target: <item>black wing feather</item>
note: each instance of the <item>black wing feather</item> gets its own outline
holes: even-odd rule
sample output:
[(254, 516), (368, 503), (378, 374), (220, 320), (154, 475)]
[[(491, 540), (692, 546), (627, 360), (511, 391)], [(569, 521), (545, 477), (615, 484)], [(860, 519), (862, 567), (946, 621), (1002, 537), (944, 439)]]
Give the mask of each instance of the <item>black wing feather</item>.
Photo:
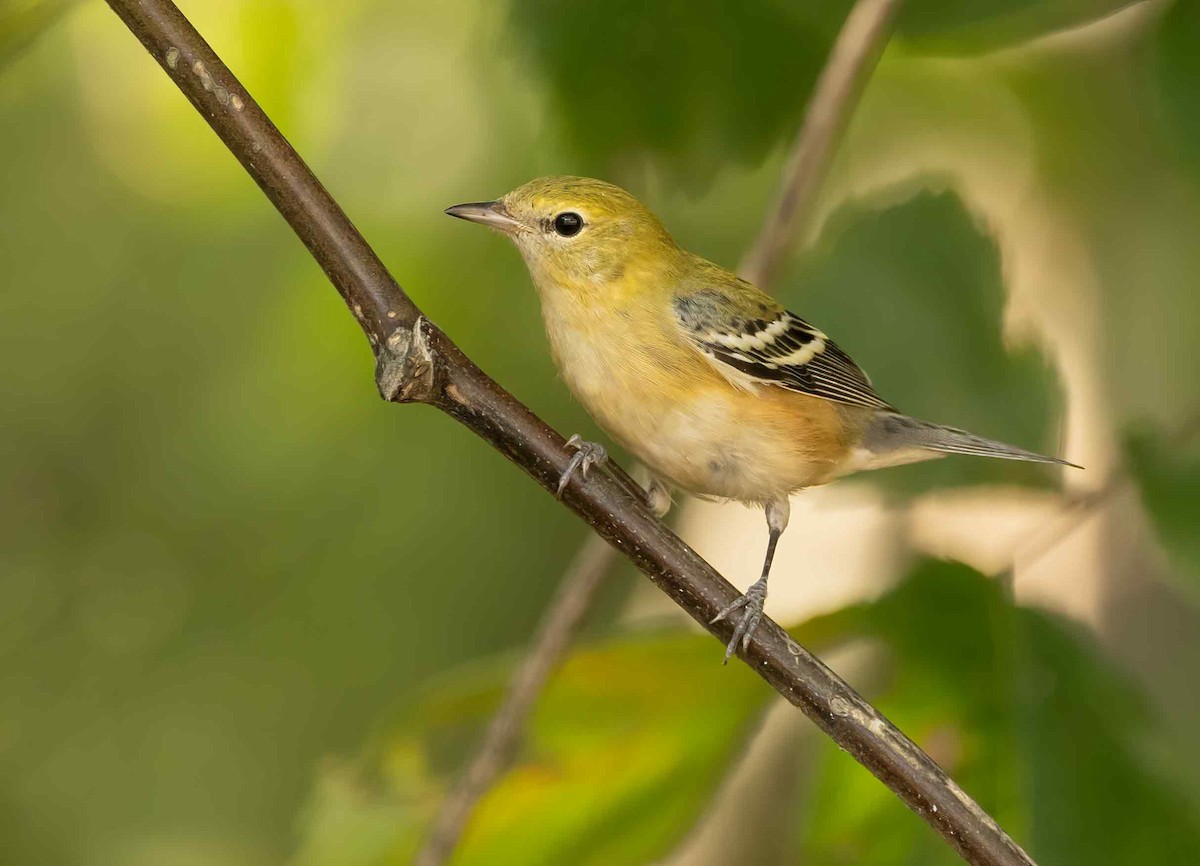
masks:
[(824, 334), (794, 314), (782, 310), (772, 318), (730, 321), (721, 321), (715, 306), (701, 292), (701, 297), (693, 296), (676, 300), (675, 311), (681, 326), (697, 348), (711, 359), (760, 381), (841, 403), (887, 410), (893, 409), (875, 393), (867, 376), (846, 353)]

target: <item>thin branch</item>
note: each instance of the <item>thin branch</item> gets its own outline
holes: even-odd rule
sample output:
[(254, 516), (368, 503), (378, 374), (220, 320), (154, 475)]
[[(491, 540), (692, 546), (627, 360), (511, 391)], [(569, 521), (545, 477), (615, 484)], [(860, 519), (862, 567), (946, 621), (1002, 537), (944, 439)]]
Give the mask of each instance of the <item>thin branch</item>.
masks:
[(1013, 548), (1007, 574), (1014, 577), (1018, 568), (1028, 571), (1069, 538), (1105, 505), (1122, 487), (1128, 478), (1123, 471), (1118, 470), (1099, 488), (1067, 499), (1064, 514), (1048, 529), (1040, 527), (1030, 534), (1030, 538), (1020, 540)]
[[(1131, 472), (1127, 464), (1119, 464), (1100, 487), (1070, 497), (1066, 502), (1064, 512), (1059, 521), (1048, 529), (1037, 529), (1014, 546), (1008, 571), (1009, 576), (1014, 575), (1018, 567), (1027, 570), (1037, 564), (1071, 536), (1103, 507), (1107, 506), (1114, 497), (1132, 483)], [(1200, 415), (1188, 418), (1174, 430), (1167, 433), (1163, 441), (1168, 445), (1180, 449), (1187, 447), (1191, 440), (1200, 435)]]
[(874, 67), (891, 34), (891, 23), (902, 0), (858, 0), (840, 31), (817, 83), (803, 123), (785, 164), (784, 181), (751, 249), (743, 261), (740, 272), (746, 280), (761, 287), (770, 281), (775, 270), (785, 258), (816, 198), (838, 140), (847, 124), (862, 88)]
[[(450, 339), (423, 317), (328, 193), (228, 69), (169, 0), (107, 0), (110, 6), (155, 58), (256, 181), (318, 261), (357, 318), (376, 352), (378, 383), (387, 400), (425, 402), (444, 411), (491, 444), (551, 493), (571, 457), (564, 439), (473, 364)], [(747, 649), (739, 654), (752, 669), (872, 772), (947, 840), (970, 863), (979, 866), (1028, 866), (1033, 862), (930, 758), (826, 666), (772, 621), (764, 619)], [(724, 644), (732, 636), (730, 622), (709, 623), (719, 610), (739, 596), (737, 590), (674, 534), (609, 474), (598, 472), (570, 483), (561, 500), (625, 555), (661, 589)]]
[[(899, 0), (858, 0), (840, 31), (812, 97), (780, 181), (779, 191), (766, 215), (760, 237), (747, 253), (742, 275), (766, 290), (799, 224), (803, 222), (823, 178), (840, 129), (853, 110), (872, 66), (891, 32), (890, 23)], [(448, 861), (469, 823), (476, 804), (497, 781), (514, 758), (524, 722), (553, 671), (570, 648), (572, 638), (603, 579), (616, 561), (615, 551), (589, 536), (543, 617), (542, 625), (514, 678), (504, 702), (493, 719), (470, 763), (441, 806), (433, 827), (413, 866), (439, 866)], [(595, 574), (580, 573), (579, 562), (598, 557)]]
[(617, 550), (594, 533), (589, 535), (570, 566), (535, 635), (532, 649), (524, 658), (510, 685), (502, 705), (490, 722), (481, 745), (465, 774), (442, 805), (430, 836), (413, 862), (413, 866), (436, 866), (446, 861), (453, 852), (477, 803), (507, 768), (520, 741), (528, 717), (547, 680), (569, 647), (573, 636), (617, 557)]

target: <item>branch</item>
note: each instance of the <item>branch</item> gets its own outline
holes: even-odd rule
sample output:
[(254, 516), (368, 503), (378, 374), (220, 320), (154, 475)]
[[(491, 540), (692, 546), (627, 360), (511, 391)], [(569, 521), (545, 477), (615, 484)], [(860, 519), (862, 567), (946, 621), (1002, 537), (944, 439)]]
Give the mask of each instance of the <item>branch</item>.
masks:
[[(489, 442), (551, 493), (571, 457), (565, 440), (474, 365), (408, 298), (343, 212), (236, 79), (170, 0), (107, 0), (110, 5), (213, 128), (300, 237), (354, 313), (376, 353), (378, 378), (386, 398), (399, 402), (420, 401), (437, 407)], [(739, 654), (759, 675), (872, 772), (947, 840), (970, 863), (979, 866), (1029, 866), (1032, 862), (930, 758), (814, 656), (798, 645), (775, 623), (764, 618), (748, 648)], [(739, 596), (735, 589), (636, 500), (622, 482), (601, 471), (586, 479), (575, 477), (561, 500), (629, 559), (678, 604), (724, 643), (731, 635), (731, 623), (708, 624), (719, 610)]]
[(824, 69), (818, 79), (803, 123), (785, 164), (783, 184), (750, 251), (743, 261), (740, 272), (746, 280), (761, 287), (768, 283), (798, 234), (804, 217), (810, 212), (838, 139), (846, 126), (861, 90), (890, 36), (892, 19), (902, 0), (859, 0), (850, 12), (832, 48)]
[(596, 534), (590, 534), (572, 562), (534, 637), (533, 648), (525, 657), (513, 678), (501, 707), (490, 721), (482, 743), (465, 774), (442, 805), (431, 833), (413, 862), (413, 866), (440, 866), (453, 853), (477, 803), (507, 768), (520, 741), (527, 718), (550, 675), (568, 649), (574, 634), (616, 559), (617, 551)]
[[(742, 270), (744, 277), (765, 290), (812, 205), (834, 149), (838, 132), (852, 113), (869, 72), (891, 32), (890, 23), (899, 0), (858, 0), (841, 29), (807, 108), (804, 121), (789, 154), (776, 197), (766, 215), (760, 236), (747, 252)], [(589, 536), (544, 615), (538, 633), (518, 668), (503, 704), (492, 719), (470, 763), (440, 807), (432, 829), (414, 862), (414, 866), (440, 866), (448, 861), (468, 825), (476, 805), (510, 765), (523, 732), (524, 722), (553, 670), (569, 650), (572, 639), (605, 576), (616, 561), (616, 552)], [(580, 561), (593, 561), (594, 571), (579, 568)]]
[[(1007, 573), (1011, 579), (1018, 567), (1027, 570), (1038, 563), (1067, 539), (1119, 493), (1132, 483), (1131, 471), (1126, 463), (1120, 463), (1112, 470), (1107, 479), (1100, 487), (1071, 496), (1066, 502), (1065, 515), (1048, 530), (1040, 529), (1030, 534), (1030, 538), (1019, 541), (1014, 547)], [(1164, 443), (1179, 449), (1187, 447), (1191, 440), (1200, 434), (1200, 414), (1187, 419), (1174, 430), (1166, 434)]]

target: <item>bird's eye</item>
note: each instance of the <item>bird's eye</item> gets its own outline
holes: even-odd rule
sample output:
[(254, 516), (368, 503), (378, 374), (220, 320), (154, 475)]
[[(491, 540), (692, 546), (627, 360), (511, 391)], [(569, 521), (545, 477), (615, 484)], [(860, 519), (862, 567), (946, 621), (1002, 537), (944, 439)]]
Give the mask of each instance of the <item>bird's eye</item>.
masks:
[(583, 227), (583, 219), (579, 214), (572, 212), (564, 212), (555, 217), (553, 225), (556, 232), (563, 237), (571, 237), (577, 235)]

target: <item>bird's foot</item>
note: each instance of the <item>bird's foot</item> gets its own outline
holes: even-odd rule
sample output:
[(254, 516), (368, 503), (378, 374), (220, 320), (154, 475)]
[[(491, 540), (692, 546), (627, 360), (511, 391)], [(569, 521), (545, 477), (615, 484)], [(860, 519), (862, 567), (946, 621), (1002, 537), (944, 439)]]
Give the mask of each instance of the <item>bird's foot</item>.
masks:
[(764, 614), (764, 607), (767, 594), (767, 581), (765, 577), (752, 584), (742, 596), (724, 608), (712, 619), (711, 623), (719, 622), (740, 609), (744, 609), (740, 622), (738, 623), (728, 644), (723, 663), (727, 664), (740, 642), (743, 651), (747, 648), (752, 636)]
[(655, 515), (661, 519), (669, 512), (672, 503), (671, 492), (667, 485), (656, 477), (651, 476), (643, 493), (645, 503)]
[(573, 434), (566, 443), (568, 448), (573, 448), (577, 451), (561, 475), (555, 495), (560, 498), (571, 479), (577, 471), (586, 479), (592, 466), (603, 465), (608, 459), (606, 449), (600, 444), (583, 440), (579, 434)]

